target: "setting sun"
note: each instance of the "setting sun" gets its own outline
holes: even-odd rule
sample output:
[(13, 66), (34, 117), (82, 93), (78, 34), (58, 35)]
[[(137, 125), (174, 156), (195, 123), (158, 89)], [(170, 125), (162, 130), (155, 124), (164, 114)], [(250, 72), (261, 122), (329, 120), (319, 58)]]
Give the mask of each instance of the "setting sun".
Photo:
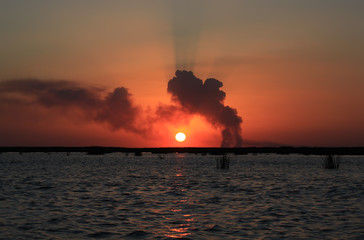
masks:
[(184, 133), (180, 132), (176, 134), (175, 137), (176, 141), (181, 142), (185, 141), (186, 137), (186, 135)]

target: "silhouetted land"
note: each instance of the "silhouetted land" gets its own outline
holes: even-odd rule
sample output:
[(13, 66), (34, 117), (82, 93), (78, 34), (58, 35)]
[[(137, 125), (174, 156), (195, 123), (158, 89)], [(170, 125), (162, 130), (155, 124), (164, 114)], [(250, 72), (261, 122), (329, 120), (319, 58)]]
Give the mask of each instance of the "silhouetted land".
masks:
[(191, 147), (183, 148), (133, 148), (111, 147), (0, 147), (0, 153), (5, 152), (21, 152), (25, 153), (30, 152), (85, 152), (89, 154), (104, 154), (117, 152), (126, 153), (134, 153), (139, 154), (143, 152), (148, 152), (156, 154), (177, 153), (194, 153), (218, 155), (230, 153), (238, 155), (249, 154), (294, 154), (317, 155), (364, 155), (364, 147), (339, 147), (335, 148), (327, 147), (260, 147), (226, 148), (195, 148)]

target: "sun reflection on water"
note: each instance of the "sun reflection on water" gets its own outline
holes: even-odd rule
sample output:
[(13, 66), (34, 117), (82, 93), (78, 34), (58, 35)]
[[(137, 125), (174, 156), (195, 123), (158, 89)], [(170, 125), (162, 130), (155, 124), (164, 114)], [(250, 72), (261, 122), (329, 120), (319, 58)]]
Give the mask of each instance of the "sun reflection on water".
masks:
[(175, 195), (179, 199), (172, 201), (172, 205), (167, 213), (165, 217), (167, 219), (166, 230), (164, 236), (170, 238), (181, 238), (189, 236), (195, 227), (194, 228), (195, 219), (190, 211), (191, 211), (190, 204), (190, 194), (188, 191), (189, 180), (186, 176), (184, 168), (176, 168), (176, 172), (171, 180), (171, 184), (170, 189), (171, 193)]

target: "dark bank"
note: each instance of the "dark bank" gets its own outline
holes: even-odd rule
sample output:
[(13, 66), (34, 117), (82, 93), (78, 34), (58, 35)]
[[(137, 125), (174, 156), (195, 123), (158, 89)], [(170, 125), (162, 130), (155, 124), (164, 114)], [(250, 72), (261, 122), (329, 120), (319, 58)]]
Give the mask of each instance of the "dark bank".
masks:
[(20, 147), (0, 147), (0, 153), (7, 152), (25, 152), (23, 153), (32, 152), (85, 152), (89, 154), (103, 154), (119, 152), (126, 153), (137, 153), (148, 152), (157, 154), (170, 153), (187, 153), (204, 154), (219, 155), (229, 153), (238, 155), (251, 154), (293, 154), (316, 155), (364, 155), (364, 147), (263, 147), (229, 148), (197, 148), (193, 147), (179, 148), (134, 148), (112, 147), (102, 147), (98, 146), (84, 147)]

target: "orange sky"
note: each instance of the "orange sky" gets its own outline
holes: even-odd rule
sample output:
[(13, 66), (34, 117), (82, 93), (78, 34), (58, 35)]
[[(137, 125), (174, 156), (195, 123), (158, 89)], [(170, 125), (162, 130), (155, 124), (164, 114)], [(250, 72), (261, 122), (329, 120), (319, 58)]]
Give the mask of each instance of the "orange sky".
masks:
[[(222, 89), (226, 94), (225, 105), (235, 108), (243, 119), (242, 134), (245, 145), (344, 146), (364, 146), (364, 57), (363, 2), (354, 0), (322, 2), (312, 1), (188, 1), (124, 1), (79, 1), (51, 2), (43, 0), (31, 3), (27, 1), (5, 1), (0, 3), (0, 34), (2, 38), (0, 48), (0, 146), (29, 145), (56, 145), (79, 146), (92, 145), (138, 147), (190, 146), (196, 147), (220, 146), (221, 139), (220, 129), (212, 125), (199, 115), (183, 116), (158, 122), (145, 133), (141, 134), (122, 129), (114, 130), (105, 122), (87, 121), (81, 110), (65, 110), (46, 107), (35, 103), (27, 93), (21, 92), (22, 98), (28, 98), (27, 102), (18, 102), (13, 99), (13, 93), (1, 89), (1, 83), (14, 79), (27, 79), (32, 78), (49, 81), (64, 80), (76, 82), (81, 86), (103, 88), (105, 94), (118, 87), (127, 87), (134, 105), (142, 109), (138, 124), (148, 126), (158, 106), (174, 104), (167, 90), (167, 82), (174, 77), (176, 68), (190, 70), (200, 79), (215, 78), (224, 83)], [(183, 143), (176, 143), (173, 135), (179, 131), (185, 131), (188, 139)]]

